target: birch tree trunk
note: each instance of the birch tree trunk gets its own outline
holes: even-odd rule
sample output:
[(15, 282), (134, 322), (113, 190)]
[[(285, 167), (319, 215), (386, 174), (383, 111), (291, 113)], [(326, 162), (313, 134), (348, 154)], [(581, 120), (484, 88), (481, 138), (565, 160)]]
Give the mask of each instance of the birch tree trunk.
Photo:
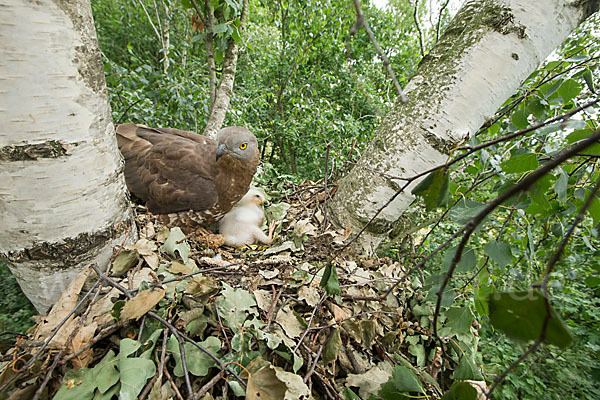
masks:
[[(422, 60), (414, 77), (405, 88), (409, 103), (398, 102), (381, 124), (356, 166), (340, 182), (336, 196), (330, 204), (331, 212), (338, 225), (351, 228), (355, 234), (394, 196), (403, 182), (387, 179), (384, 175), (399, 177), (410, 177), (446, 162), (450, 149), (476, 131), (561, 42), (586, 18), (598, 8), (598, 1), (551, 0), (543, 1), (521, 0), (466, 1), (432, 51)], [(363, 248), (368, 251), (377, 247), (393, 229), (402, 229), (401, 216), (413, 200), (410, 190), (419, 182), (414, 182), (406, 191), (397, 196), (367, 228), (358, 241)]]
[[(205, 127), (204, 135), (215, 138), (217, 133), (222, 127), (230, 101), (232, 95), (239, 50), (239, 46), (236, 42), (233, 37), (231, 37), (224, 56), (223, 65), (220, 82), (214, 96), (214, 100), (211, 92), (211, 105), (209, 118)], [(239, 30), (242, 30), (245, 23), (248, 11), (248, 0), (243, 0), (241, 13)]]
[(115, 248), (134, 236), (135, 229), (131, 211), (128, 205), (121, 160), (111, 119), (105, 82), (89, 1), (45, 0), (5, 0), (0, 8), (0, 118), (3, 122), (0, 138), (0, 218), (3, 232), (0, 236), (0, 256), (8, 261), (10, 268), (27, 296), (41, 313), (45, 312), (79, 271), (94, 262), (105, 268)]

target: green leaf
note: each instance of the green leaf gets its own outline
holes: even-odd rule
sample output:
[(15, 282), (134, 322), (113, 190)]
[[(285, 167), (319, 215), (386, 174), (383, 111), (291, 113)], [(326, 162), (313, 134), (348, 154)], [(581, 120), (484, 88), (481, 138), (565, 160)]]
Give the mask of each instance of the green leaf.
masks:
[(227, 32), (229, 25), (225, 23), (226, 24), (219, 24), (215, 26), (214, 25), (213, 32), (214, 34)]
[(409, 353), (417, 357), (416, 365), (420, 367), (424, 367), (425, 366), (426, 358), (426, 353), (424, 345), (421, 343), (416, 343), (418, 344), (413, 344), (409, 345), (408, 349)]
[(399, 390), (405, 392), (413, 392), (426, 393), (420, 381), (416, 375), (409, 368), (402, 366), (396, 366), (392, 375), (392, 379), (395, 387)]
[(465, 355), (461, 357), (458, 367), (454, 370), (453, 379), (458, 380), (482, 380), (484, 379), (481, 373), (474, 363), (470, 358)]
[(560, 169), (559, 171), (559, 175), (556, 181), (554, 186), (554, 190), (557, 195), (558, 200), (563, 204), (567, 199), (568, 179), (569, 179), (568, 175), (564, 170)]
[(562, 79), (558, 78), (556, 82), (552, 83), (551, 82), (543, 85), (541, 89), (546, 91), (544, 95), (547, 99), (548, 98), (558, 90), (562, 84)]
[[(464, 273), (472, 270), (476, 266), (477, 262), (477, 258), (473, 249), (469, 247), (465, 247), (462, 253), (461, 258), (456, 267), (456, 272)], [(447, 250), (444, 255), (444, 270), (447, 271), (452, 263), (452, 260), (455, 255), (458, 245)]]
[(576, 80), (572, 79), (568, 79), (563, 82), (558, 90), (558, 93), (563, 100), (563, 104), (569, 102), (574, 98), (580, 93), (582, 89), (580, 85)]
[(514, 155), (508, 160), (502, 162), (500, 166), (503, 171), (507, 173), (521, 173), (536, 169), (539, 165), (536, 154), (532, 153), (526, 153), (524, 154)]
[(156, 370), (156, 367), (153, 361), (144, 358), (134, 357), (127, 357), (140, 349), (141, 345), (139, 342), (131, 339), (126, 338), (121, 340), (120, 344), (119, 361), (119, 367), (121, 387), (119, 393), (119, 400), (136, 400), (145, 385), (147, 380), (153, 376)]
[(542, 100), (537, 97), (533, 97), (535, 98), (529, 98), (527, 102), (527, 107), (528, 113), (529, 113), (533, 114), (536, 118), (541, 119), (546, 115), (546, 109), (547, 104), (544, 99), (544, 104), (542, 104)]
[(232, 36), (236, 44), (240, 45), (243, 44), (243, 41), (240, 34), (239, 29), (235, 28), (233, 31)]
[(585, 70), (583, 74), (583, 77), (590, 91), (595, 94), (596, 92), (594, 83), (594, 79), (590, 69), (589, 68)]
[(512, 263), (512, 254), (510, 246), (506, 242), (493, 241), (488, 243), (484, 247), (484, 251), (490, 258), (493, 262), (503, 269), (508, 265)]
[[(594, 222), (594, 224), (596, 224), (600, 223), (600, 201), (597, 196), (594, 196), (588, 209), (588, 211), (592, 217)], [(588, 192), (586, 197), (590, 197), (588, 196), (592, 193)]]
[(60, 389), (53, 398), (55, 400), (92, 400), (96, 386), (92, 370), (85, 368), (74, 370), (68, 370), (63, 378), (63, 384)]
[(523, 108), (520, 108), (512, 114), (511, 119), (511, 123), (519, 130), (525, 129), (528, 125), (528, 121), (527, 118), (529, 114), (529, 113), (524, 110)]
[(585, 283), (588, 288), (594, 288), (600, 286), (600, 277), (594, 276), (590, 276), (584, 280)]
[(427, 211), (430, 211), (438, 207), (446, 204), (449, 196), (449, 176), (445, 173), (445, 169), (440, 169), (430, 173), (412, 190), (412, 194), (420, 196), (424, 199)]
[(242, 289), (235, 289), (223, 282), (224, 289), (216, 301), (218, 306), (220, 315), (227, 327), (237, 330), (241, 328), (245, 320), (252, 315), (258, 315), (258, 312), (256, 308), (256, 301), (254, 296), (246, 290)]
[[(187, 368), (190, 373), (196, 376), (202, 377), (208, 374), (209, 369), (217, 365), (215, 361), (208, 355), (196, 347), (191, 343), (186, 342), (183, 347), (184, 347)], [(183, 367), (179, 345), (177, 338), (173, 335), (171, 335), (167, 343), (167, 350), (172, 353), (175, 359), (176, 365), (173, 371), (176, 376), (181, 377), (184, 375)], [(197, 343), (216, 356), (221, 346), (221, 341), (217, 338), (213, 336), (209, 336), (204, 342)]]
[(322, 359), (324, 364), (326, 365), (332, 362), (337, 360), (340, 348), (342, 343), (339, 329), (334, 329), (329, 339), (325, 345), (325, 347), (323, 351), (323, 355)]
[(100, 393), (99, 391), (96, 392), (94, 397), (93, 400), (111, 400), (118, 395), (119, 392), (121, 387), (120, 383), (116, 384), (118, 385), (115, 385), (104, 393)]
[(353, 392), (350, 388), (346, 387), (342, 394), (344, 398), (344, 400), (362, 400), (357, 394)]
[(389, 400), (402, 399), (406, 398), (403, 394), (412, 392), (425, 393), (425, 391), (419, 379), (412, 370), (404, 366), (395, 366), (393, 373), (388, 382), (383, 385), (378, 395), (384, 400)]
[(178, 253), (183, 262), (186, 263), (188, 258), (191, 251), (190, 245), (185, 240), (185, 235), (178, 226), (170, 229), (170, 233), (161, 250), (170, 255), (171, 257), (176, 258)]
[(335, 265), (330, 263), (325, 267), (322, 278), (320, 282), (320, 286), (324, 288), (329, 295), (341, 295), (341, 290), (340, 286)]
[(487, 316), (489, 313), (488, 307), (487, 298), (490, 294), (496, 292), (492, 286), (482, 285), (478, 288), (477, 292), (474, 303), (475, 303), (476, 312), (481, 316)]
[(94, 367), (95, 379), (96, 384), (100, 393), (105, 393), (112, 387), (119, 382), (119, 372), (117, 369), (118, 359), (113, 351), (111, 349), (102, 360)]
[(449, 391), (444, 394), (441, 400), (477, 400), (477, 390), (467, 382), (461, 382), (456, 381), (452, 385)]
[(445, 311), (445, 314), (447, 318), (446, 327), (449, 327), (454, 334), (460, 334), (469, 333), (472, 326), (473, 321), (475, 318), (471, 310), (468, 306), (463, 307), (452, 307)]
[(130, 250), (122, 249), (119, 253), (113, 262), (112, 270), (111, 271), (113, 275), (121, 275), (127, 272), (131, 268), (137, 264), (139, 259), (138, 252), (135, 250)]
[(266, 216), (268, 221), (280, 220), (284, 219), (285, 215), (287, 214), (287, 210), (291, 207), (289, 203), (281, 202), (280, 203), (276, 203), (269, 206), (265, 211)]
[(449, 215), (452, 220), (458, 224), (464, 225), (470, 221), (474, 217), (482, 211), (487, 205), (480, 203), (467, 199), (461, 199), (457, 204), (457, 205), (450, 210)]
[[(524, 341), (537, 340), (542, 333), (543, 322), (547, 315), (546, 303), (541, 291), (537, 290), (514, 292), (498, 292), (488, 296), (489, 317), (494, 328), (502, 331), (509, 337), (515, 340)], [(560, 318), (552, 311), (549, 317), (546, 332), (546, 342), (553, 344), (563, 349), (572, 343), (573, 337)]]
[(193, 6), (190, 0), (181, 0), (181, 3), (184, 9), (191, 9)]

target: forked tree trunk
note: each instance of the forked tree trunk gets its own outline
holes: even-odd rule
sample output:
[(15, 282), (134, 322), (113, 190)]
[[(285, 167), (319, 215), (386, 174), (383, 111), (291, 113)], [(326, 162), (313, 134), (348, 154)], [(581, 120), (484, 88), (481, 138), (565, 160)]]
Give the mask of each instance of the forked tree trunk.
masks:
[[(408, 85), (405, 92), (409, 97), (409, 103), (397, 103), (384, 120), (364, 152), (359, 162), (340, 183), (336, 196), (330, 204), (331, 211), (337, 223), (344, 227), (351, 226), (354, 233), (358, 232), (398, 190), (402, 181), (387, 180), (383, 174), (399, 177), (410, 177), (446, 162), (450, 148), (478, 129), (561, 42), (586, 18), (598, 8), (598, 0), (569, 1), (561, 0), (534, 1), (530, 0), (484, 0), (467, 2), (457, 14), (436, 46), (422, 61), (415, 76)], [(376, 248), (392, 229), (401, 229), (400, 217), (414, 199), (410, 192), (415, 183), (397, 197), (375, 220), (361, 236), (360, 245), (367, 250)]]
[(0, 134), (0, 219), (3, 225), (0, 240), (0, 256), (6, 259), (24, 292), (42, 314), (54, 301), (79, 271), (94, 262), (105, 268), (115, 247), (125, 242), (135, 231), (132, 213), (128, 205), (120, 155), (118, 151), (89, 1), (45, 0), (5, 0), (0, 8), (0, 118), (3, 124)]

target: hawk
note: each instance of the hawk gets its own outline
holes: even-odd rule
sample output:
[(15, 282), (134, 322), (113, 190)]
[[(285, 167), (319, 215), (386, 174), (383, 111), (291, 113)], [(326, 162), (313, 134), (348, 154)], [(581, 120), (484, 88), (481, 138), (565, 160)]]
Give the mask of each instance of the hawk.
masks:
[(188, 231), (217, 222), (246, 194), (259, 162), (259, 154), (257, 138), (245, 127), (228, 127), (219, 131), (216, 140), (191, 132), (169, 128), (154, 128), (128, 123), (116, 126), (118, 146), (125, 160), (125, 179), (130, 192), (146, 203), (148, 210), (155, 214), (160, 214), (162, 221), (168, 224), (179, 226)]

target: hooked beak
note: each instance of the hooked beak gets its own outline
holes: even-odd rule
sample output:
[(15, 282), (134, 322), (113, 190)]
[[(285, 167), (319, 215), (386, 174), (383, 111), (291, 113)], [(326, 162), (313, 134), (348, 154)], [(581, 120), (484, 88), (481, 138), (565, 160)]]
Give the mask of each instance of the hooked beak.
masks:
[(216, 160), (218, 161), (219, 158), (224, 155), (227, 150), (227, 145), (223, 143), (218, 146), (216, 154)]

